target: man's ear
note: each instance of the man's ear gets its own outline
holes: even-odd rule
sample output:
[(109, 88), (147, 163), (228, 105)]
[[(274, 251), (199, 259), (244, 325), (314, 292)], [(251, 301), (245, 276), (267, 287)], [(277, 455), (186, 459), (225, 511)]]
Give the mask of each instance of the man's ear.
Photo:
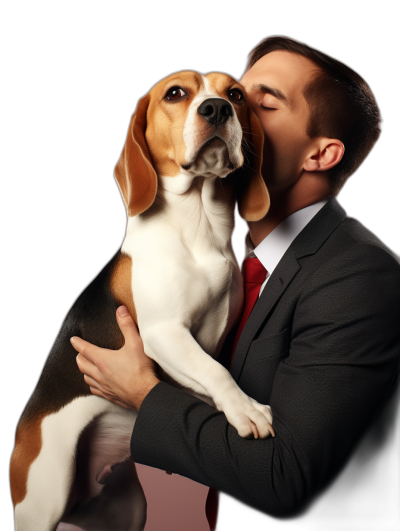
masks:
[(317, 139), (313, 151), (308, 156), (302, 168), (307, 171), (325, 171), (330, 169), (339, 163), (344, 154), (345, 148), (342, 142), (338, 139), (321, 138)]

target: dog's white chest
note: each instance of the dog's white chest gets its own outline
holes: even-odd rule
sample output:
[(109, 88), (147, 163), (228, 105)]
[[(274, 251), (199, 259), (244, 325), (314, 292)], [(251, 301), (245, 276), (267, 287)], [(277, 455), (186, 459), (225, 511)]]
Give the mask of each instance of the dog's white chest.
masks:
[(178, 197), (174, 204), (163, 210), (161, 214), (149, 217), (139, 216), (129, 219), (127, 234), (122, 250), (132, 257), (132, 291), (140, 329), (152, 326), (156, 322), (168, 321), (183, 324), (208, 354), (215, 355), (218, 344), (228, 325), (230, 310), (238, 304), (240, 285), (240, 272), (231, 248), (230, 240), (233, 222), (232, 212), (225, 213), (217, 208), (207, 210), (201, 197), (200, 191), (196, 191), (185, 198)]

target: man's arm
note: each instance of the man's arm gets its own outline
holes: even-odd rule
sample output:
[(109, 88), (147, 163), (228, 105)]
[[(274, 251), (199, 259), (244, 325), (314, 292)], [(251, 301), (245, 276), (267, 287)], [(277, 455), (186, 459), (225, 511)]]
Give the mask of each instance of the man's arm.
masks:
[(162, 382), (156, 385), (144, 399), (132, 435), (131, 450), (134, 461), (178, 473), (228, 493), (272, 515), (289, 515), (299, 511), (308, 500), (333, 477), (343, 464), (368, 426), (381, 408), (394, 383), (399, 364), (400, 338), (400, 267), (393, 257), (378, 247), (356, 243), (345, 255), (335, 258), (315, 274), (304, 290), (295, 310), (289, 356), (280, 364), (275, 377), (270, 403), (274, 417), (275, 438), (260, 440), (243, 440), (226, 421), (225, 416), (201, 401)]

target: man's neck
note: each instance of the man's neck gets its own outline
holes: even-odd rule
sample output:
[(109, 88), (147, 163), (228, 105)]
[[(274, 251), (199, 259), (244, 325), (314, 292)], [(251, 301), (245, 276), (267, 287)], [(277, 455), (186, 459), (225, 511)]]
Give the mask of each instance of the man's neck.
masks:
[(281, 222), (295, 212), (333, 195), (331, 189), (328, 178), (325, 173), (311, 172), (307, 172), (291, 186), (284, 189), (269, 189), (271, 206), (266, 216), (261, 220), (254, 222), (248, 222), (250, 237), (255, 247), (261, 243)]

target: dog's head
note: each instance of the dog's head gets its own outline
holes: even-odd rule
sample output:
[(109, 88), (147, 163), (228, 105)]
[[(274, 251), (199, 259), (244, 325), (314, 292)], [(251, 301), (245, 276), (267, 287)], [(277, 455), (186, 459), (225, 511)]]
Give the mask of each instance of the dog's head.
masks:
[(259, 121), (246, 102), (244, 88), (229, 75), (214, 72), (204, 76), (196, 72), (184, 71), (169, 76), (158, 83), (139, 102), (135, 113), (132, 117), (123, 151), (115, 169), (115, 173), (129, 216), (140, 214), (152, 205), (157, 194), (158, 176), (171, 178), (185, 175), (189, 183), (195, 176), (212, 177), (226, 177), (231, 171), (241, 216), (250, 221), (255, 221), (265, 216), (269, 207), (269, 195), (261, 173), (263, 134)]

